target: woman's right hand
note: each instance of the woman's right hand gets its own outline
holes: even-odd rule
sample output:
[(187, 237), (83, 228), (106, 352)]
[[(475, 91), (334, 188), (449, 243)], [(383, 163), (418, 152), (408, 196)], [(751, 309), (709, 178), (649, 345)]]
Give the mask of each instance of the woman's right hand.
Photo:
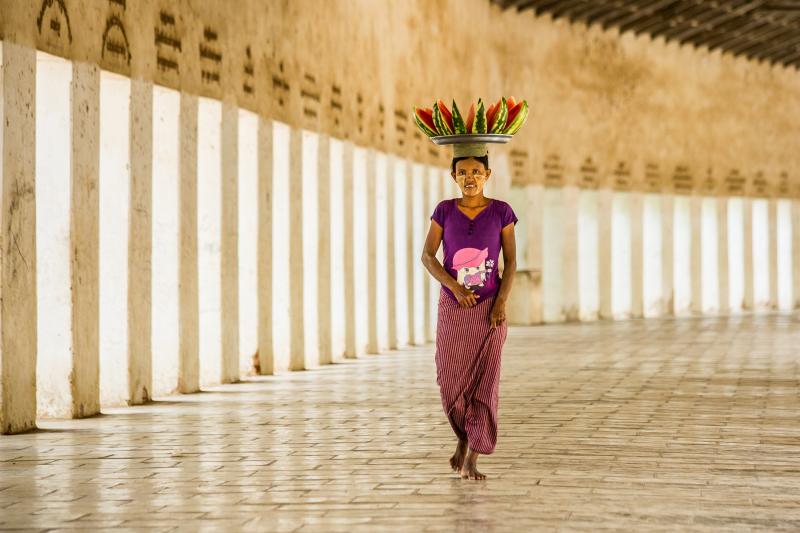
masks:
[(463, 308), (467, 308), (475, 306), (479, 297), (470, 290), (459, 284), (456, 284), (452, 291), (457, 299), (459, 306)]

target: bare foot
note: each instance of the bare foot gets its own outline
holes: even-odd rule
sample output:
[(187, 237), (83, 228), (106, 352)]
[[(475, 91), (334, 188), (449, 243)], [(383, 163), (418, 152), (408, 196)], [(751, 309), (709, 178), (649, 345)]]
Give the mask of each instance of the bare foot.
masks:
[(461, 468), (462, 468), (467, 451), (467, 440), (459, 440), (457, 446), (456, 450), (454, 454), (450, 459), (450, 465), (453, 471), (460, 472)]
[(460, 471), (461, 479), (481, 480), (485, 480), (486, 476), (478, 471), (476, 466), (477, 464), (478, 453), (470, 449), (468, 452)]

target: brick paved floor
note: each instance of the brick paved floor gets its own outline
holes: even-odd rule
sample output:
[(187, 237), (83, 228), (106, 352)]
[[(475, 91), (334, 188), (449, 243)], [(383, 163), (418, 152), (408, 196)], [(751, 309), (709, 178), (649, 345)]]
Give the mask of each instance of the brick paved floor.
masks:
[(484, 482), (462, 481), (449, 471), (448, 460), (455, 443), (439, 403), (431, 345), (309, 371), (264, 378), (134, 408), (108, 409), (102, 417), (72, 421), (43, 421), (39, 433), (0, 437), (0, 530), (101, 529), (163, 531), (383, 531), (680, 530), (800, 530), (800, 316), (796, 314), (720, 319), (694, 319), (610, 322), (511, 329), (503, 360), (498, 449), (479, 464), (490, 479)]

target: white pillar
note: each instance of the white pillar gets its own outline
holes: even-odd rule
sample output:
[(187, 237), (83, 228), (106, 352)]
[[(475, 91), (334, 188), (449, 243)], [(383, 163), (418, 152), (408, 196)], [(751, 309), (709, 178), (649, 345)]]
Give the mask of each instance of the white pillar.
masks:
[[(426, 271), (425, 273), (428, 287), (427, 304), (426, 341), (430, 342), (434, 342), (436, 338), (436, 331), (438, 316), (438, 304), (440, 293), (440, 282)], [(427, 185), (427, 193), (425, 227), (426, 236), (432, 222), (430, 218), (441, 198), (441, 170), (434, 166), (430, 166), (426, 177)]]
[(330, 136), (320, 133), (318, 144), (317, 172), (318, 176), (318, 206), (317, 210), (318, 220), (318, 260), (317, 264), (319, 281), (318, 290), (318, 326), (319, 360), (320, 364), (329, 364), (333, 362), (333, 347), (332, 334), (333, 330), (332, 311), (332, 293), (331, 289), (336, 280), (332, 279), (331, 262), (331, 242), (333, 221), (331, 215), (331, 171)]
[(588, 189), (579, 190), (578, 244), (579, 296), (580, 313), (579, 319), (583, 321), (592, 321), (598, 318), (598, 231), (597, 223), (598, 219), (597, 198), (597, 191)]
[(238, 109), (238, 140), (237, 155), (238, 159), (237, 186), (238, 236), (237, 240), (238, 258), (238, 347), (238, 361), (239, 376), (253, 375), (258, 349), (258, 285), (257, 258), (259, 226), (258, 212), (259, 184), (258, 176), (259, 172), (258, 131), (259, 116), (251, 111)]
[(752, 310), (754, 306), (754, 278), (753, 239), (753, 220), (752, 199), (748, 197), (744, 197), (742, 202), (743, 232), (743, 256), (744, 292), (742, 308), (748, 310)]
[(644, 194), (634, 190), (630, 194), (629, 212), (630, 216), (631, 260), (631, 295), (630, 312), (632, 318), (642, 318), (644, 314), (644, 245), (643, 241), (644, 221)]
[(388, 218), (387, 214), (388, 196), (387, 186), (388, 182), (388, 164), (389, 159), (385, 153), (376, 153), (376, 159), (375, 172), (373, 178), (375, 182), (375, 196), (374, 200), (375, 212), (375, 271), (376, 293), (373, 300), (375, 307), (370, 307), (370, 313), (376, 314), (377, 348), (380, 353), (388, 348), (388, 287), (389, 283), (388, 268), (388, 251), (387, 246)]
[(663, 193), (661, 197), (662, 265), (662, 303), (663, 315), (670, 316), (675, 314), (674, 258), (674, 222), (675, 218), (674, 197), (671, 193)]
[(220, 251), (221, 296), (220, 307), (221, 333), (221, 368), (220, 379), (222, 383), (239, 381), (239, 301), (238, 224), (239, 220), (238, 195), (238, 155), (239, 111), (237, 106), (233, 103), (226, 101), (222, 104), (221, 129), (221, 211), (220, 228), (221, 232)]
[(768, 200), (768, 241), (769, 281), (769, 306), (773, 309), (778, 309), (779, 305), (778, 292), (779, 281), (778, 276), (778, 230), (777, 199), (773, 197)]
[(613, 190), (601, 187), (598, 191), (598, 271), (599, 317), (603, 319), (613, 319), (612, 298), (612, 228)]
[(134, 295), (129, 294), (129, 285), (132, 280), (130, 269), (139, 263), (130, 256), (134, 246), (130, 243), (133, 227), (131, 222), (132, 183), (131, 148), (133, 147), (130, 107), (132, 103), (131, 79), (103, 71), (101, 75), (100, 114), (100, 171), (99, 194), (100, 203), (99, 218), (100, 265), (99, 290), (100, 314), (99, 323), (101, 404), (106, 405), (125, 405), (134, 397), (131, 379), (134, 361), (131, 356), (130, 327), (135, 323), (141, 323), (141, 316), (135, 318), (131, 316)]
[(562, 242), (562, 313), (566, 321), (578, 321), (580, 313), (579, 247), (579, 189), (573, 185), (568, 185), (562, 188)]
[(70, 223), (72, 215), (70, 211), (71, 182), (70, 89), (73, 67), (67, 60), (39, 52), (37, 56), (36, 99), (35, 196), (36, 200), (37, 314), (37, 413), (39, 417), (70, 418), (72, 411), (72, 393), (70, 384), (74, 355), (72, 339), (71, 262), (72, 257)]
[(152, 172), (153, 88), (152, 83), (133, 79), (131, 83), (130, 124), (130, 203), (128, 247), (128, 310), (129, 404), (137, 404), (149, 401), (152, 395), (151, 305), (152, 207)]
[(0, 121), (2, 129), (0, 148), (2, 190), (0, 216), (0, 348), (0, 434), (17, 433), (35, 428), (36, 410), (37, 307), (36, 300), (35, 121), (35, 89), (36, 59), (35, 50), (4, 41), (0, 46)]
[(72, 332), (73, 358), (71, 384), (73, 417), (91, 416), (100, 412), (99, 371), (99, 340), (97, 327), (99, 320), (99, 237), (98, 226), (99, 204), (99, 70), (97, 66), (73, 62), (71, 91), (72, 107), (72, 161), (71, 225), (70, 232), (73, 252), (71, 269), (72, 291)]
[(387, 322), (387, 341), (389, 349), (398, 349), (397, 306), (398, 302), (396, 276), (396, 244), (399, 230), (395, 217), (395, 211), (396, 200), (395, 195), (396, 169), (397, 161), (396, 156), (389, 156), (387, 161), (386, 182), (386, 236), (387, 266), (386, 270), (387, 286), (386, 318)]
[(306, 368), (306, 361), (304, 299), (304, 286), (305, 280), (304, 269), (303, 212), (303, 163), (303, 132), (300, 128), (292, 127), (290, 133), (289, 164), (289, 255), (288, 269), (289, 283), (290, 357), (290, 370), (302, 370)]
[(717, 253), (719, 296), (719, 310), (721, 314), (726, 314), (730, 313), (729, 290), (728, 247), (728, 197), (722, 196), (717, 198)]
[(416, 194), (415, 185), (417, 181), (418, 165), (406, 161), (407, 172), (406, 177), (405, 200), (405, 220), (403, 236), (405, 247), (405, 257), (404, 274), (406, 279), (407, 321), (407, 344), (412, 345), (417, 344), (415, 321), (415, 304), (416, 300), (415, 293), (416, 282), (414, 274), (415, 267), (414, 254), (414, 207)]
[(541, 323), (543, 319), (542, 290), (542, 284), (543, 256), (542, 249), (544, 193), (543, 185), (526, 185), (526, 207), (524, 220), (526, 225), (526, 248), (525, 253), (528, 266), (532, 273), (532, 292), (529, 296), (530, 300), (529, 308), (530, 310), (529, 323), (534, 324)]
[(180, 92), (154, 85), (153, 109), (152, 256), (152, 354), (153, 396), (157, 397), (175, 393), (178, 389), (179, 369), (180, 324), (179, 319), (179, 273), (177, 267), (180, 263), (179, 217), (180, 163), (179, 127), (180, 121)]
[(258, 302), (258, 353), (260, 373), (266, 375), (275, 374), (275, 361), (273, 343), (272, 304), (273, 294), (273, 255), (272, 251), (273, 221), (273, 203), (272, 196), (273, 174), (273, 121), (259, 116), (258, 123), (258, 198), (257, 202), (258, 222), (257, 266)]
[(791, 203), (791, 214), (792, 264), (792, 278), (794, 305), (794, 309), (800, 309), (800, 200), (794, 199)]
[(343, 146), (343, 192), (344, 214), (344, 236), (343, 243), (344, 261), (345, 313), (345, 356), (349, 358), (357, 358), (357, 339), (356, 309), (357, 293), (356, 288), (355, 245), (353, 241), (354, 231), (354, 146), (349, 142), (345, 142)]
[(199, 302), (198, 293), (199, 283), (198, 260), (198, 220), (197, 216), (198, 200), (197, 166), (198, 114), (198, 100), (196, 96), (180, 93), (179, 139), (180, 152), (179, 167), (179, 251), (178, 258), (179, 280), (179, 378), (178, 390), (184, 394), (199, 391)]
[(366, 255), (368, 308), (367, 319), (367, 343), (366, 352), (374, 354), (379, 353), (378, 336), (378, 286), (377, 282), (379, 264), (377, 258), (377, 205), (378, 201), (376, 180), (377, 168), (377, 155), (375, 149), (367, 149), (366, 160), (366, 227), (367, 239), (365, 245), (359, 253)]
[(400, 346), (408, 344), (410, 340), (411, 292), (411, 283), (408, 259), (409, 240), (408, 227), (408, 199), (410, 178), (409, 174), (410, 166), (406, 159), (396, 158), (393, 179), (394, 185), (393, 189), (394, 233), (395, 276), (392, 282), (395, 286), (396, 308), (396, 323), (397, 341)]
[(695, 314), (702, 314), (704, 306), (703, 298), (702, 281), (703, 247), (704, 245), (702, 237), (702, 197), (697, 194), (692, 194), (689, 199), (690, 203), (690, 238), (691, 274), (691, 311)]
[(546, 187), (543, 191), (542, 220), (542, 277), (541, 275), (543, 321), (550, 323), (564, 321), (564, 285), (569, 282), (565, 277), (565, 242), (568, 238), (565, 233), (566, 225), (564, 218), (564, 197), (562, 188)]
[(426, 272), (419, 259), (421, 255), (424, 242), (422, 234), (424, 219), (424, 184), (426, 179), (424, 165), (414, 163), (412, 167), (412, 178), (409, 189), (409, 200), (408, 209), (409, 217), (407, 225), (408, 241), (408, 261), (411, 285), (409, 293), (410, 325), (410, 344), (421, 345), (425, 343), (425, 304), (424, 276)]

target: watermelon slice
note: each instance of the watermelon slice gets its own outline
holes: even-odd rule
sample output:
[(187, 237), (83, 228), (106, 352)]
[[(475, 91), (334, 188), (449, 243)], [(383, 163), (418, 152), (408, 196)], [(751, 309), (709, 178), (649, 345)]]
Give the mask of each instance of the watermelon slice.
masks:
[(493, 104), (489, 106), (489, 107), (486, 113), (487, 123), (487, 131), (491, 131), (494, 124), (495, 117), (497, 112), (499, 108), (499, 104)]
[(473, 133), (473, 127), (475, 116), (475, 105), (476, 104), (472, 103), (467, 116), (466, 125), (467, 133)]
[(454, 131), (454, 127), (452, 114), (442, 100), (438, 100), (437, 104), (439, 109), (442, 115), (442, 117), (449, 127), (450, 131)]
[(483, 101), (480, 98), (478, 101), (474, 124), (474, 133), (480, 134), (484, 134), (487, 132), (486, 119), (486, 112)]
[(452, 102), (452, 112), (454, 132), (456, 134), (467, 134), (465, 123), (457, 106), (457, 105), (454, 99)]
[(513, 108), (516, 104), (516, 102), (513, 96), (507, 98), (507, 106), (509, 110)]
[(522, 108), (522, 102), (517, 103), (512, 106), (513, 99), (510, 99), (508, 105), (509, 106), (508, 115), (505, 127), (506, 128), (513, 123)]
[(425, 125), (433, 131), (435, 132), (437, 131), (434, 123), (433, 116), (433, 110), (430, 108), (416, 108), (416, 114)]

